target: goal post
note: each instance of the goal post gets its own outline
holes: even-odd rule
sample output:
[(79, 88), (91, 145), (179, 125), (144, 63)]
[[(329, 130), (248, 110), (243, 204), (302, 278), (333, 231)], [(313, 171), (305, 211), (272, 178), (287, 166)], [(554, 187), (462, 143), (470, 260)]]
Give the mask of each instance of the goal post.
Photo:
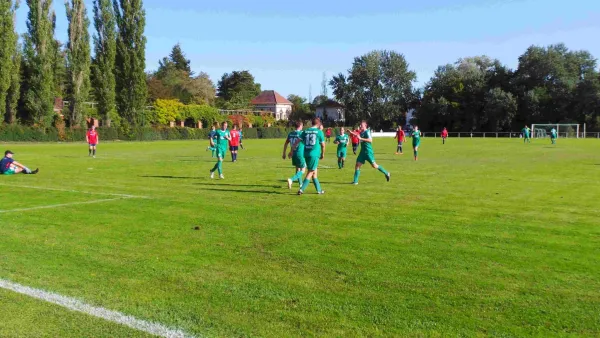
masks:
[(554, 129), (556, 130), (558, 138), (579, 138), (581, 134), (580, 133), (580, 124), (532, 124), (532, 138), (549, 138), (551, 134), (551, 130)]

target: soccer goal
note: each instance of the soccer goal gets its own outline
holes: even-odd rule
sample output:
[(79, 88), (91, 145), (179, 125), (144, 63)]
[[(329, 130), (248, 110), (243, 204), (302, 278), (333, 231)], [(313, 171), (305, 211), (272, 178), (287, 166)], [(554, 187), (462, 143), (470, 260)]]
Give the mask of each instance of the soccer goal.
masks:
[(552, 129), (556, 129), (558, 138), (580, 138), (580, 124), (533, 124), (532, 126), (533, 138), (545, 138), (550, 137)]

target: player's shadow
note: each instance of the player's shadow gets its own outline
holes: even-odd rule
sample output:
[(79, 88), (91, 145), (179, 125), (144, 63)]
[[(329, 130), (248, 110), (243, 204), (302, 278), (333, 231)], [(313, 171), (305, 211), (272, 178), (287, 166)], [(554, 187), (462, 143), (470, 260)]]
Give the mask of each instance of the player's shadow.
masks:
[(199, 179), (199, 177), (190, 177), (176, 176), (166, 175), (162, 176), (158, 175), (142, 175), (138, 177), (148, 178), (152, 178), (169, 179), (193, 179), (191, 180)]
[(282, 188), (282, 186), (278, 185), (268, 185), (242, 184), (221, 183), (193, 183), (196, 185), (212, 186), (219, 187), (217, 186), (237, 187), (247, 187), (266, 188)]
[(285, 193), (276, 191), (268, 190), (251, 190), (231, 189), (226, 189), (206, 188), (202, 188), (201, 190), (217, 191), (224, 192), (222, 191), (230, 192), (243, 193), (262, 194), (266, 194), (285, 195), (290, 193)]

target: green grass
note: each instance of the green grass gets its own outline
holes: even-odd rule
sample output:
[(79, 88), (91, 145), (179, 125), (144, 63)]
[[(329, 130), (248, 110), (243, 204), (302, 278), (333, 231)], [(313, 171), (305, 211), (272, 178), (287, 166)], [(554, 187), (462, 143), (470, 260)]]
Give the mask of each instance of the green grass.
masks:
[[(334, 336), (600, 336), (600, 143), (596, 140), (559, 140), (557, 147), (539, 139), (529, 146), (516, 139), (452, 139), (443, 147), (438, 139), (423, 139), (418, 162), (412, 161), (410, 148), (404, 156), (394, 156), (393, 140), (375, 139), (376, 160), (393, 174), (389, 184), (380, 172), (364, 167), (359, 186), (351, 186), (354, 155), (344, 170), (338, 170), (333, 147), (329, 148), (319, 176), (327, 195), (317, 196), (312, 185), (303, 197), (287, 190), (285, 179), (294, 173), (289, 161), (280, 159), (282, 140), (246, 140), (237, 163), (224, 162), (225, 180), (209, 180), (208, 173), (214, 162), (204, 150), (207, 142), (101, 143), (97, 159), (88, 158), (84, 144), (19, 144), (3, 145), (16, 153), (17, 160), (42, 170), (39, 175), (0, 176), (0, 210), (107, 199), (111, 196), (13, 187), (18, 186), (48, 187), (89, 192), (127, 194), (148, 197), (0, 214), (0, 278), (82, 299), (86, 302), (205, 336)], [(0, 337), (59, 336), (126, 337), (145, 335), (117, 325), (0, 289)]]

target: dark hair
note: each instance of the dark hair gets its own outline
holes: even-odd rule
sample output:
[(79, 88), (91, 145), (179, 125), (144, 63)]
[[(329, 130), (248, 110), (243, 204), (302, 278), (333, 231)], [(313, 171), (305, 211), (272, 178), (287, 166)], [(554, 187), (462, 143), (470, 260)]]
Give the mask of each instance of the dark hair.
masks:
[(299, 120), (295, 122), (296, 129), (297, 128), (298, 128), (302, 126), (303, 126), (303, 121), (301, 120)]
[(320, 124), (321, 122), (320, 118), (316, 117), (314, 117), (311, 122), (312, 122), (312, 125), (315, 126)]

